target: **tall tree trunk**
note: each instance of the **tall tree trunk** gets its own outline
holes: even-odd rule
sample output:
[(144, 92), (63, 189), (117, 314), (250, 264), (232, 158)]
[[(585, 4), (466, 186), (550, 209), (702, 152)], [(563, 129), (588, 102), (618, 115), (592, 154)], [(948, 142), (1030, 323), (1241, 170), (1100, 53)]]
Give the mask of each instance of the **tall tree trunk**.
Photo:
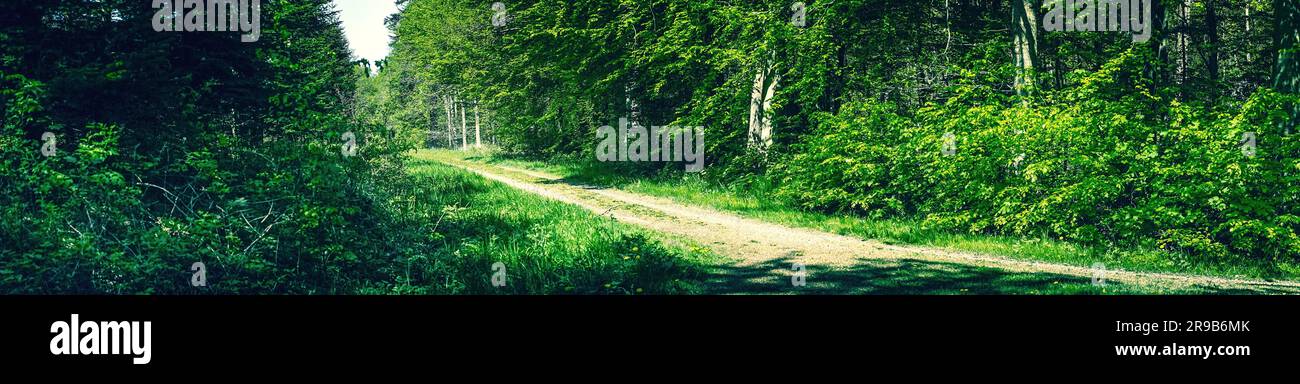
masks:
[(1149, 66), (1149, 78), (1153, 80), (1153, 88), (1158, 89), (1169, 84), (1169, 38), (1170, 13), (1164, 5), (1163, 0), (1154, 0), (1150, 3), (1152, 7), (1150, 25), (1152, 38), (1149, 43), (1157, 62)]
[(1207, 68), (1212, 85), (1210, 90), (1218, 90), (1217, 84), (1220, 79), (1220, 52), (1219, 47), (1220, 43), (1219, 34), (1219, 18), (1217, 10), (1217, 0), (1207, 0), (1205, 5), (1206, 11), (1207, 35), (1209, 43), (1208, 47), (1210, 51), (1207, 55)]
[(1248, 0), (1245, 4), (1245, 33), (1246, 41), (1244, 49), (1247, 64), (1253, 62), (1250, 43), (1252, 30), (1252, 10)]
[(1189, 61), (1188, 54), (1190, 43), (1190, 29), (1188, 21), (1190, 10), (1190, 0), (1177, 0), (1177, 37), (1176, 41), (1177, 45), (1177, 57), (1176, 76), (1178, 83), (1178, 91), (1179, 99), (1184, 99), (1187, 86)]
[(462, 149), (468, 149), (467, 130), (467, 126), (465, 108), (462, 102), (461, 103), (458, 98), (458, 105), (460, 110), (461, 126), (461, 139)]
[(1275, 0), (1275, 10), (1277, 22), (1276, 41), (1278, 52), (1277, 69), (1275, 75), (1275, 88), (1281, 91), (1293, 93), (1300, 93), (1300, 2), (1293, 0)]
[[(1275, 12), (1277, 23), (1275, 41), (1277, 45), (1278, 55), (1274, 87), (1281, 92), (1293, 94), (1300, 94), (1300, 1), (1292, 0), (1274, 0)], [(1300, 105), (1290, 105), (1290, 120), (1285, 129), (1288, 134), (1294, 131), (1300, 119)]]
[[(437, 132), (440, 128), (436, 112), (436, 107), (438, 104), (438, 96), (434, 95), (430, 95), (428, 101), (429, 111), (428, 109), (427, 114), (429, 125), (428, 133), (425, 144), (429, 148), (434, 148), (438, 142), (437, 137)], [(391, 127), (393, 126), (390, 121), (392, 115), (385, 113), (381, 115), (384, 121), (384, 127)]]
[(766, 152), (773, 142), (772, 136), (771, 105), (780, 80), (780, 75), (776, 73), (775, 56), (773, 52), (771, 57), (761, 63), (756, 71), (755, 81), (751, 90), (750, 114), (749, 119), (749, 145), (760, 152)]
[(944, 0), (944, 13), (945, 29), (946, 37), (943, 57), (946, 60), (951, 49), (953, 40), (953, 34), (951, 18), (951, 7), (950, 0)]
[(748, 130), (748, 142), (749, 146), (762, 150), (762, 145), (767, 141), (761, 135), (763, 128), (761, 125), (761, 116), (762, 112), (761, 108), (763, 101), (763, 93), (766, 88), (765, 84), (767, 72), (763, 66), (756, 70), (755, 79), (751, 88), (751, 94)]
[(1012, 0), (1012, 9), (1013, 56), (1017, 71), (1014, 82), (1014, 87), (1017, 94), (1023, 96), (1032, 94), (1036, 86), (1034, 72), (1038, 66), (1038, 31), (1039, 19), (1037, 13), (1037, 0)]
[(762, 108), (763, 114), (762, 123), (763, 127), (761, 134), (765, 141), (765, 147), (771, 147), (773, 140), (773, 133), (772, 112), (772, 105), (775, 98), (775, 93), (781, 79), (781, 75), (776, 72), (775, 63), (769, 70), (769, 76), (770, 80), (764, 95), (764, 100)]
[(454, 131), (454, 113), (453, 109), (454, 107), (453, 98), (448, 95), (443, 97), (443, 102), (446, 113), (447, 137), (448, 144), (447, 149), (454, 149), (453, 133)]
[(633, 123), (640, 123), (641, 115), (640, 111), (641, 109), (637, 97), (639, 91), (637, 83), (634, 79), (636, 76), (635, 71), (628, 76), (634, 78), (628, 80), (624, 85), (624, 100), (625, 116)]
[(479, 106), (477, 100), (475, 103), (474, 115), (475, 117), (475, 147), (482, 148), (482, 140), (480, 124)]
[[(1155, 63), (1149, 63), (1146, 68), (1146, 75), (1151, 81), (1151, 94), (1160, 94), (1159, 90), (1170, 84), (1170, 25), (1173, 12), (1164, 5), (1165, 0), (1153, 0), (1149, 3), (1151, 7), (1149, 24), (1150, 34), (1149, 47), (1154, 55)], [(1157, 130), (1150, 139), (1157, 149), (1158, 154), (1163, 155), (1163, 150), (1169, 146), (1161, 144), (1164, 136), (1163, 131)], [(1167, 122), (1169, 118), (1168, 113), (1159, 113), (1160, 120)]]

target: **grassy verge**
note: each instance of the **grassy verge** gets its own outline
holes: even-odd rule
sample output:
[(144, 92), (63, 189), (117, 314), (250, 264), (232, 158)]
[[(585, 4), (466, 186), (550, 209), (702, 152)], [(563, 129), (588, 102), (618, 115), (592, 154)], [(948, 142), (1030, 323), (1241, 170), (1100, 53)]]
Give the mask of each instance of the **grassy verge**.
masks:
[[(425, 238), (410, 242), (431, 244), (434, 250), (409, 259), (405, 273), (412, 286), (434, 287), (433, 291), (412, 293), (492, 294), (681, 294), (698, 292), (711, 256), (700, 249), (670, 245), (653, 234), (596, 216), (580, 208), (544, 199), (416, 155), (406, 165), (413, 182), (388, 204), (391, 214), (424, 226)], [(508, 285), (500, 288), (491, 285), (496, 263), (504, 265)]]
[(1300, 266), (1271, 264), (1250, 260), (1237, 260), (1218, 262), (1197, 261), (1180, 254), (1151, 249), (1118, 249), (1084, 246), (1048, 239), (966, 234), (929, 228), (916, 220), (898, 219), (874, 220), (852, 215), (834, 214), (801, 210), (771, 198), (768, 189), (762, 186), (743, 188), (738, 186), (713, 183), (691, 174), (644, 178), (631, 177), (584, 161), (541, 161), (503, 155), (489, 150), (467, 152), (435, 151), (429, 156), (478, 162), (547, 172), (577, 182), (612, 187), (632, 192), (667, 198), (685, 204), (707, 207), (765, 221), (820, 230), (853, 237), (878, 240), (892, 244), (920, 245), (1020, 259), (1090, 267), (1099, 261), (1111, 270), (1176, 273), (1233, 278), (1300, 281)]

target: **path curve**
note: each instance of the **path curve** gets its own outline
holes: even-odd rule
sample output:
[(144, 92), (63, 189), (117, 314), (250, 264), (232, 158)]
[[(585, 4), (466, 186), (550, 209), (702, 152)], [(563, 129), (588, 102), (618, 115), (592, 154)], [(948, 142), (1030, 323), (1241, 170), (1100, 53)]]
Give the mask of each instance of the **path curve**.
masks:
[[(866, 261), (905, 260), (955, 264), (998, 269), (1013, 273), (1046, 273), (1092, 279), (1095, 271), (1090, 268), (985, 255), (919, 246), (900, 246), (756, 220), (710, 209), (685, 205), (663, 198), (592, 186), (570, 183), (557, 176), (540, 172), (503, 166), (439, 158), (439, 162), (467, 170), (497, 182), (551, 199), (579, 206), (598, 214), (658, 232), (690, 239), (734, 260), (734, 268), (769, 269), (772, 273), (749, 277), (746, 284), (789, 286), (795, 263), (823, 270), (847, 269)], [(1164, 273), (1105, 271), (1106, 281), (1170, 290), (1200, 289), (1279, 294), (1300, 294), (1300, 282), (1274, 282)], [(786, 268), (771, 268), (775, 263), (788, 264)]]

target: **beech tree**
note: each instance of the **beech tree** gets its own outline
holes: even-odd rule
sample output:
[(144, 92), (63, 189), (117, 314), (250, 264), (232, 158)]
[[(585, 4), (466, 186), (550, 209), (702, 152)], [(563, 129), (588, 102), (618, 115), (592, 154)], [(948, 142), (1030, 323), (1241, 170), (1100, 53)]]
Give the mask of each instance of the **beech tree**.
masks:
[(1017, 70), (1014, 87), (1017, 93), (1023, 96), (1033, 92), (1036, 82), (1034, 72), (1039, 68), (1038, 59), (1038, 51), (1040, 24), (1037, 11), (1040, 7), (1040, 2), (1035, 0), (1012, 0), (1011, 12), (1012, 16), (1011, 29), (1013, 36), (1013, 58)]

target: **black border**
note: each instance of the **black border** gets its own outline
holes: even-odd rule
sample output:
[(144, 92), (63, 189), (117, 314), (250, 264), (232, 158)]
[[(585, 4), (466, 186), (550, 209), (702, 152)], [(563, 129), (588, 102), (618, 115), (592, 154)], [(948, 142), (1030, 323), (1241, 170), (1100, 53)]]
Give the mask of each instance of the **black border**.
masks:
[[(311, 297), (305, 296), (186, 297), (106, 296), (0, 296), (2, 339), (0, 358), (20, 370), (153, 372), (174, 370), (186, 372), (221, 367), (280, 370), (426, 367), (430, 364), (446, 367), (485, 363), (560, 366), (577, 363), (642, 369), (651, 362), (694, 362), (743, 361), (749, 366), (830, 366), (848, 364), (923, 361), (931, 363), (1031, 363), (1080, 368), (1080, 364), (1190, 364), (1215, 366), (1295, 360), (1297, 335), (1295, 310), (1300, 299), (1292, 296), (833, 296), (550, 297), (530, 296), (394, 297), (364, 296)], [(128, 357), (68, 357), (49, 354), (50, 324), (68, 320), (74, 312), (84, 321), (153, 321), (151, 364), (134, 366)], [(1252, 356), (1235, 358), (1116, 357), (1113, 349), (1116, 344), (1164, 345), (1175, 341), (1180, 344), (1250, 345)], [(1250, 333), (1155, 333), (1147, 335), (1114, 332), (1115, 321), (1250, 320)]]

